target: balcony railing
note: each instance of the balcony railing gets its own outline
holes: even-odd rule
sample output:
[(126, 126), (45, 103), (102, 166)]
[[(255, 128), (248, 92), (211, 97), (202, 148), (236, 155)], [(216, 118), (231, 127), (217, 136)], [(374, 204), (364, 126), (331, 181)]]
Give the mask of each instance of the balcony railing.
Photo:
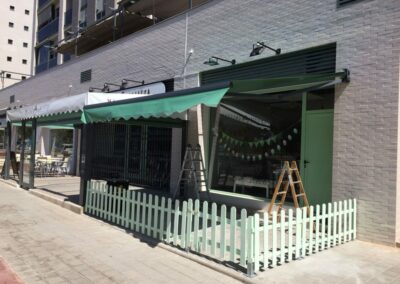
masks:
[(72, 9), (71, 9), (65, 12), (65, 21), (64, 26), (67, 26), (71, 24), (72, 22)]
[(54, 58), (42, 63), (36, 66), (35, 70), (37, 74), (47, 70), (55, 66), (57, 66), (57, 57)]
[(39, 30), (37, 34), (38, 40), (38, 42), (41, 42), (47, 38), (59, 32), (58, 31), (59, 18), (56, 18), (50, 22)]
[(39, 9), (49, 2), (51, 1), (49, 0), (39, 0)]

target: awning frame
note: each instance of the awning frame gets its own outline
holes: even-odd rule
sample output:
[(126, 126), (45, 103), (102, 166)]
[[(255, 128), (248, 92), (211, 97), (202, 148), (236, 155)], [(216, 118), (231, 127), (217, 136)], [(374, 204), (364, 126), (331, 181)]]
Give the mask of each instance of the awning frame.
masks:
[[(346, 68), (344, 71), (334, 73), (316, 74), (303, 74), (298, 76), (245, 80), (236, 80), (206, 85), (199, 87), (138, 98), (116, 101), (117, 102), (95, 104), (84, 107), (81, 121), (85, 123), (102, 122), (113, 121), (123, 119), (127, 120), (132, 119), (139, 119), (153, 117), (155, 118), (168, 116), (186, 111), (195, 105), (202, 104), (214, 107), (224, 99), (242, 96), (246, 98), (259, 97), (263, 95), (268, 95), (298, 92), (303, 92), (312, 89), (319, 89), (334, 83), (349, 82), (349, 72)], [(176, 99), (183, 96), (187, 96), (187, 101)], [(173, 103), (177, 104), (175, 113)], [(159, 109), (157, 109), (156, 103), (159, 103)], [(142, 107), (143, 111), (137, 109)], [(131, 109), (127, 106), (131, 104)]]

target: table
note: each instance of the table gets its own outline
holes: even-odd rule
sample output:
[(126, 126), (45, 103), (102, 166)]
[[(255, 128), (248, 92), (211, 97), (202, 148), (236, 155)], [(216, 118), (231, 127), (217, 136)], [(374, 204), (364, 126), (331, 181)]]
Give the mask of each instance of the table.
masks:
[(256, 187), (265, 188), (266, 190), (266, 198), (268, 198), (269, 188), (273, 188), (276, 181), (264, 179), (257, 179), (250, 177), (242, 177), (236, 176), (235, 178), (234, 176), (234, 181), (233, 192), (236, 192), (236, 187), (239, 185), (243, 186)]

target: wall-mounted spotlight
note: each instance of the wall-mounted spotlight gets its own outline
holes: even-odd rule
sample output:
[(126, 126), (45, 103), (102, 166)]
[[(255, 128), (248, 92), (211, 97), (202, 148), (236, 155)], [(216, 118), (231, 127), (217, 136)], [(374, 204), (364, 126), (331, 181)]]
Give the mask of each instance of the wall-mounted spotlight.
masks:
[(219, 61), (222, 61), (230, 63), (233, 65), (237, 62), (236, 61), (235, 59), (231, 60), (229, 60), (214, 56), (213, 56), (209, 58), (209, 60), (204, 62), (204, 64), (211, 66), (219, 65)]
[(104, 89), (102, 88), (90, 87), (89, 90), (89, 92), (94, 92), (96, 90), (101, 91)]
[(130, 82), (135, 83), (143, 85), (145, 84), (145, 81), (144, 80), (140, 81), (128, 79), (122, 79), (121, 84), (121, 89), (125, 89), (129, 81)]
[(260, 55), (263, 51), (265, 48), (269, 49), (273, 51), (278, 55), (281, 53), (281, 49), (280, 48), (276, 49), (274, 49), (268, 46), (263, 42), (258, 42), (255, 44), (253, 44), (253, 48), (250, 54), (250, 57)]
[(112, 83), (104, 83), (103, 92), (109, 92), (110, 90), (110, 86), (115, 86), (119, 88), (120, 88), (120, 85)]

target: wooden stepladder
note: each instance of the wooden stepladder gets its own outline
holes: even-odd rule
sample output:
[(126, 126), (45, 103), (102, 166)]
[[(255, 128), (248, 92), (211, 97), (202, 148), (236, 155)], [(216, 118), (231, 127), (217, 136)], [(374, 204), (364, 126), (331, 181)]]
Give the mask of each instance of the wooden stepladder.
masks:
[(175, 189), (173, 194), (173, 198), (175, 198), (180, 189), (182, 181), (188, 185), (192, 184), (194, 189), (196, 193), (196, 198), (199, 199), (199, 193), (204, 185), (209, 199), (210, 199), (210, 194), (208, 186), (207, 172), (205, 168), (200, 145), (198, 145), (194, 148), (189, 144), (186, 149), (179, 177), (178, 182)]
[[(277, 207), (277, 214), (279, 214), (284, 204), (290, 186), (291, 193), (293, 200), (295, 208), (299, 208), (299, 198), (302, 198), (304, 207), (307, 207), (307, 214), (309, 214), (309, 205), (300, 174), (297, 165), (296, 161), (292, 161), (289, 166), (289, 161), (285, 161), (276, 185), (274, 191), (272, 199), (268, 209), (268, 212), (270, 215), (274, 208)], [(276, 201), (280, 198), (280, 201)]]

